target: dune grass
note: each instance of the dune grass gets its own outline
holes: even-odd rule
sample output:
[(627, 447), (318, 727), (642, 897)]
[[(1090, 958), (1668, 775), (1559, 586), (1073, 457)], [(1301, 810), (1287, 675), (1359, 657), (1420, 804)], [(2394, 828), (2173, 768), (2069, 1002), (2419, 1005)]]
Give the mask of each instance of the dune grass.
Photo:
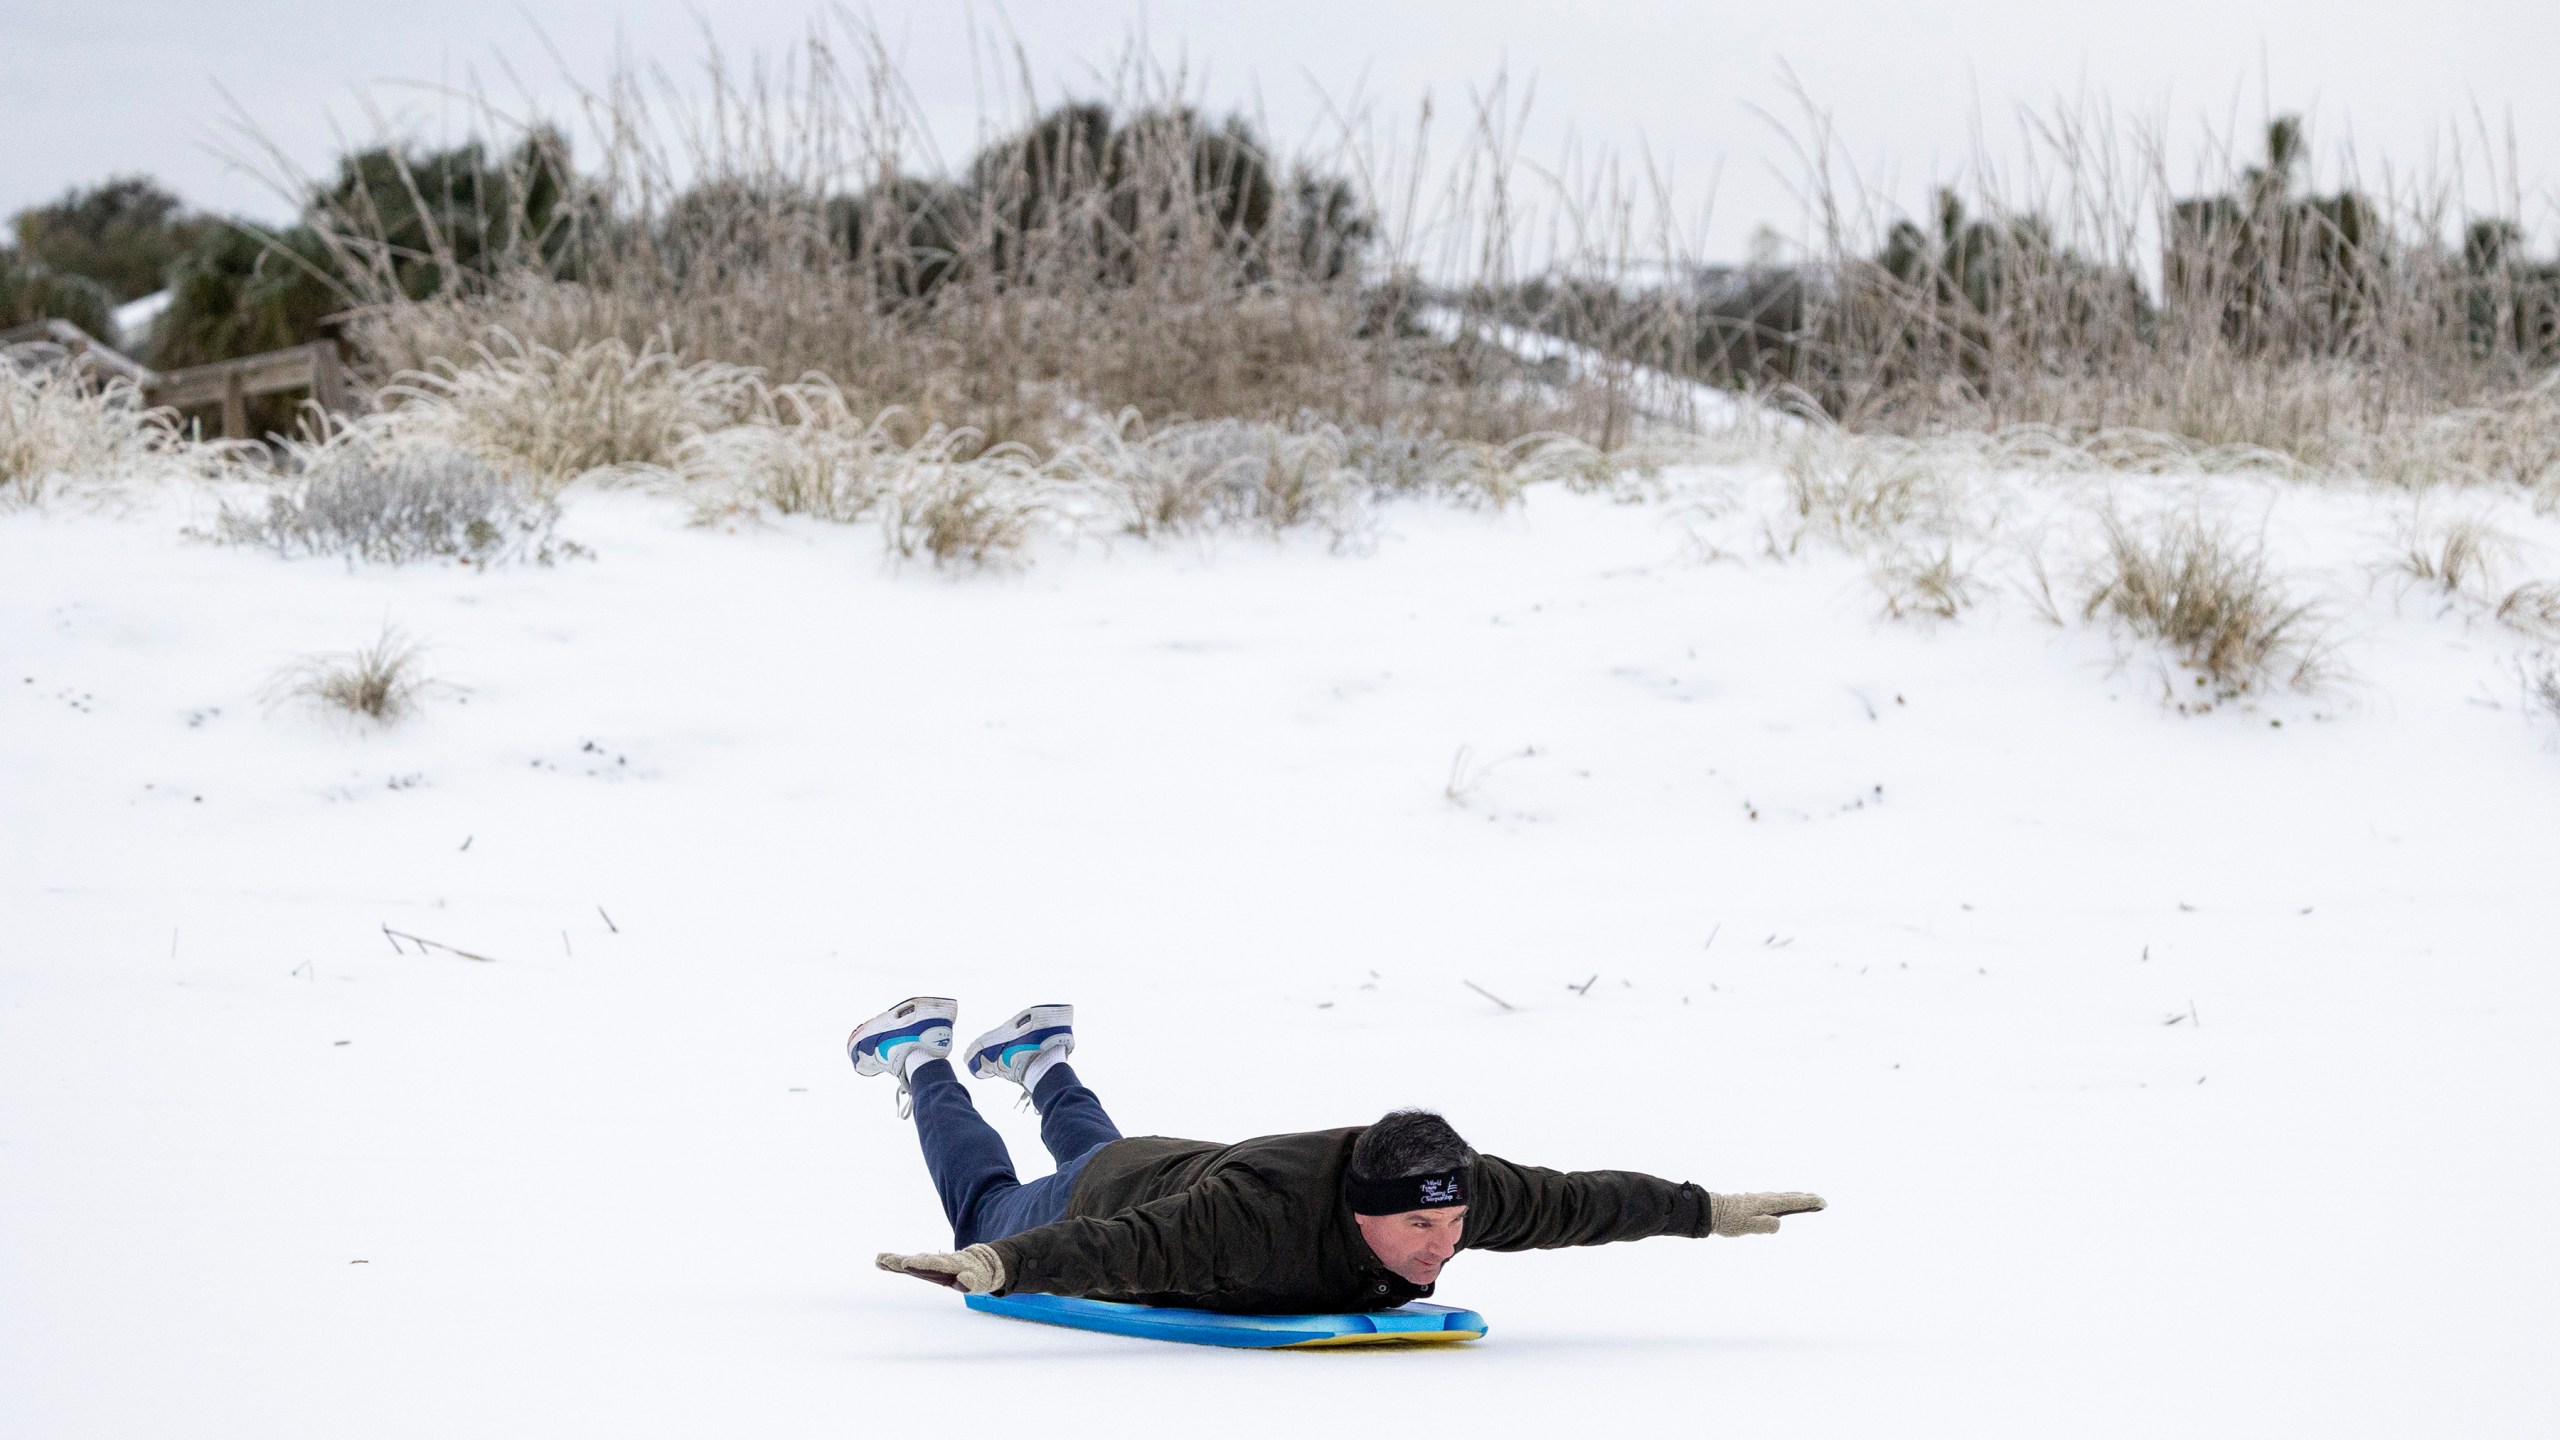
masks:
[(293, 663), (270, 680), (267, 691), (271, 705), (304, 700), (332, 713), (388, 727), (410, 714), (434, 683), (422, 672), (423, 649), (395, 626), (386, 626), (373, 643), (353, 651), (309, 656)]
[(2321, 655), (2313, 606), (2293, 599), (2271, 571), (2262, 547), (2242, 542), (2225, 527), (2188, 512), (2139, 521), (2111, 515), (2106, 522), (2104, 557), (2094, 572), (2082, 609), (2083, 619), (2111, 618), (2138, 636), (2159, 643), (2223, 696), (2241, 694), (2274, 681), (2306, 689), (2319, 678)]

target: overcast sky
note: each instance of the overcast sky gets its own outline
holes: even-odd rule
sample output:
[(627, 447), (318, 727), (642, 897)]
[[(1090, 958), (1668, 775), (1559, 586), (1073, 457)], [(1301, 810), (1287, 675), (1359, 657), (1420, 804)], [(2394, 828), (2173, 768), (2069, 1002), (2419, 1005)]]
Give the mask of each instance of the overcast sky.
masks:
[[(1365, 91), (1383, 112), (1406, 114), (1428, 92), (1447, 110), (1502, 70), (1537, 83), (1530, 154), (1552, 153), (1569, 130), (1589, 146), (1647, 149), (1670, 168), (1688, 210), (1716, 189), (1710, 250), (1734, 255), (1758, 220), (1794, 230), (1796, 205), (1768, 167), (1784, 158), (1784, 142), (1753, 109), (1787, 109), (1786, 68), (1825, 107), (1856, 163), (1912, 196), (1963, 158), (1977, 117), (2004, 134), (2016, 105), (2093, 92), (2125, 112), (2168, 116), (2184, 134), (2234, 119), (2253, 131), (2268, 109), (2308, 111), (2324, 154), (2351, 137), (2369, 169), (2380, 155), (2405, 171), (2443, 162), (2448, 126), (2512, 129), (2535, 231), (2553, 234), (2552, 180), (2560, 177), (2560, 4), (2552, 0), (2441, 0), (2425, 5), (2348, 0), (2156, 0), (2141, 4), (2000, 0), (1763, 0), (1751, 5), (1620, 0), (1293, 0), (1273, 4), (1051, 0), (973, 9), (980, 29), (1011, 27), (1046, 93), (1086, 89), (1141, 31), (1160, 57), (1187, 56), (1209, 103), (1262, 110), (1285, 145), (1318, 120), (1322, 97)], [(439, 122), (436, 101), (382, 81), (498, 82), (506, 65), (541, 95), (560, 96), (559, 65), (589, 80), (606, 72), (617, 49), (681, 72), (701, 57), (705, 23), (731, 53), (777, 50), (827, 14), (804, 0), (735, 0), (702, 6), (644, 0), (453, 0), (393, 5), (312, 0), (0, 0), (0, 215), (116, 172), (149, 172), (198, 205), (276, 219), (287, 205), (218, 156), (227, 90), (300, 165), (320, 169), (334, 149), (333, 128), (370, 136), (359, 92), (430, 133)], [(950, 151), (965, 151), (975, 112), (967, 4), (883, 2), (863, 8), (903, 54), (906, 77)]]

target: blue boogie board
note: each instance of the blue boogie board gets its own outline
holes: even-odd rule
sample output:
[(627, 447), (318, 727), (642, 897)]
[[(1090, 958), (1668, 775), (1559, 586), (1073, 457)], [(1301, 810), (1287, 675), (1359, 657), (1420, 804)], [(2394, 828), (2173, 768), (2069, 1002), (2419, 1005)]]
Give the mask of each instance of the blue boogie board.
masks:
[(1465, 1342), (1481, 1338), (1489, 1327), (1478, 1312), (1419, 1302), (1370, 1314), (1248, 1315), (1140, 1305), (1027, 1293), (1005, 1296), (965, 1295), (969, 1309), (1011, 1318), (1132, 1337), (1236, 1348), (1305, 1348)]

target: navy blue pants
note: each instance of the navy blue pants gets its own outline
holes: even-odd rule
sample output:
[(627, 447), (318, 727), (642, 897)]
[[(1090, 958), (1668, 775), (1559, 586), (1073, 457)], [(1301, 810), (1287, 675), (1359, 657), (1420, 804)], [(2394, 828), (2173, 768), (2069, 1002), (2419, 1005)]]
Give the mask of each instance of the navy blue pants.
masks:
[(1122, 1137), (1094, 1095), (1063, 1061), (1049, 1068), (1031, 1097), (1040, 1117), (1042, 1141), (1057, 1165), (1054, 1174), (1024, 1183), (1017, 1178), (1002, 1138), (977, 1112), (968, 1091), (947, 1061), (934, 1060), (917, 1066), (909, 1079), (915, 1120), (928, 1169), (960, 1247), (998, 1239), (1064, 1218), (1074, 1182), (1097, 1149)]

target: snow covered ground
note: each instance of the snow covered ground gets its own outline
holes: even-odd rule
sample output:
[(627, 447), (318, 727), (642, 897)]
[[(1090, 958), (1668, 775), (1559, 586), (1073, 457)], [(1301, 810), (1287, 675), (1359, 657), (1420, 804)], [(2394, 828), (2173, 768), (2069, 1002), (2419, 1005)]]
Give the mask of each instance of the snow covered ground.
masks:
[[(885, 570), (870, 531), (797, 524), (722, 534), (643, 493), (574, 492), (563, 528), (597, 556), (551, 569), (355, 568), (189, 542), (190, 498), (0, 515), (0, 1433), (16, 1436), (803, 1435), (993, 1425), (1040, 1435), (1637, 1432), (1845, 1436), (2548, 1435), (2560, 1428), (2559, 753), (2518, 699), (2511, 636), (2371, 578), (2395, 502), (2305, 489), (2274, 502), (2277, 553), (2330, 599), (2346, 675), (2330, 692), (2175, 714), (2151, 659), (2008, 599), (1935, 631), (1882, 622), (1858, 564), (1828, 552), (1702, 564), (1672, 508), (1543, 489), (1509, 514), (1392, 507), (1371, 553), (1335, 557), (1311, 540), (1052, 549), (1012, 577)], [(1811, 1188), (1833, 1204), (1776, 1236), (1459, 1259), (1441, 1294), (1491, 1317), (1489, 1340), (1451, 1353), (1224, 1354), (1002, 1323), (868, 1262), (947, 1239), (888, 1083), (855, 1078), (839, 1048), (851, 1023), (916, 991), (962, 997), (964, 1034), (1031, 1000), (1080, 1006), (1080, 1068), (1128, 1131), (1230, 1139), (1436, 1105), (1484, 1150), (1536, 1164), (1642, 1168), (1720, 1188)], [(423, 641), (446, 690), (387, 732), (259, 698), (294, 657), (369, 642), (388, 619)], [(988, 1087), (981, 1100), (1036, 1172), (1033, 1121)], [(394, 945), (384, 926), (491, 958)]]

